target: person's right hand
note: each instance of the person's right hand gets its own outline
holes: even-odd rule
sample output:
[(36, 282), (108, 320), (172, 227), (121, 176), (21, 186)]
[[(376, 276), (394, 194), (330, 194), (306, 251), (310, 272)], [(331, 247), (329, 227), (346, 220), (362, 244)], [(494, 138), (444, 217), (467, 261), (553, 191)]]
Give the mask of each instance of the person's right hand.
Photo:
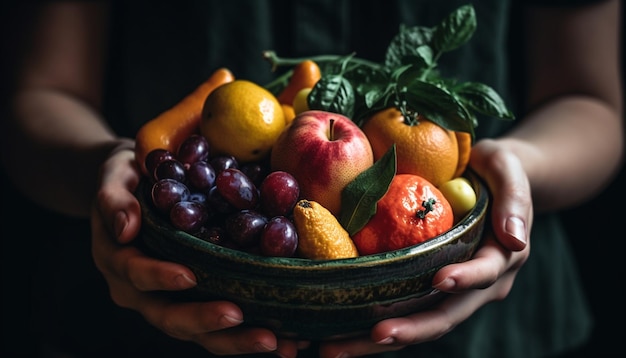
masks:
[(282, 357), (296, 357), (298, 348), (296, 342), (278, 339), (271, 331), (263, 328), (249, 328), (240, 326), (244, 319), (242, 311), (234, 304), (226, 301), (179, 303), (171, 301), (152, 291), (174, 291), (188, 289), (196, 285), (196, 278), (192, 271), (185, 266), (148, 257), (131, 244), (139, 232), (141, 221), (141, 212), (139, 203), (133, 194), (141, 177), (136, 165), (132, 148), (127, 145), (115, 151), (101, 167), (100, 185), (91, 215), (92, 237), (92, 253), (96, 265), (108, 284), (112, 300), (119, 306), (137, 311), (151, 324), (170, 336), (185, 341), (195, 342), (214, 354), (225, 355), (267, 352), (274, 352)]

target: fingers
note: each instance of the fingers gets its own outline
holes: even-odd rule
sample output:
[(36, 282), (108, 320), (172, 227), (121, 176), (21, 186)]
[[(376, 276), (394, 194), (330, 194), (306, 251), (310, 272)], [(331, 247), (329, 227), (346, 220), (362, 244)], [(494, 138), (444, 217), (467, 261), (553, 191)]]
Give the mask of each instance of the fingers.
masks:
[(484, 305), (495, 300), (502, 300), (508, 295), (512, 287), (516, 273), (529, 256), (530, 244), (522, 251), (514, 252), (502, 246), (496, 239), (489, 229), (486, 236), (472, 259), (463, 263), (448, 265), (437, 272), (433, 280), (434, 286), (451, 294), (435, 307), (403, 317), (388, 319), (380, 322), (373, 327), (370, 335), (350, 340), (323, 343), (320, 349), (320, 357), (336, 357), (342, 354), (350, 356), (365, 355), (401, 349), (405, 346), (438, 339), (452, 330)]
[(135, 165), (134, 154), (132, 150), (125, 149), (116, 151), (111, 157), (105, 161), (101, 168), (100, 186), (96, 198), (96, 205), (105, 219), (107, 225), (118, 240), (123, 243), (129, 242), (138, 234), (141, 223), (141, 209), (139, 203), (135, 197), (134, 192), (140, 180), (140, 174)]
[(403, 317), (388, 319), (380, 322), (373, 327), (369, 336), (351, 340), (327, 342), (323, 343), (320, 348), (320, 358), (334, 358), (340, 356), (359, 356), (398, 350), (410, 345), (426, 342), (438, 339), (451, 331), (458, 325), (464, 321), (485, 304), (501, 298), (504, 292), (508, 293), (512, 285), (515, 273), (509, 272), (487, 289), (466, 291), (461, 294), (451, 295), (438, 305), (428, 310)]
[(483, 241), (471, 260), (461, 263), (448, 265), (439, 270), (433, 278), (433, 287), (444, 292), (457, 293), (475, 289), (485, 289), (495, 284), (503, 276), (508, 272), (518, 270), (527, 259), (530, 251), (530, 244), (521, 252), (513, 252), (505, 248), (488, 232)]
[(523, 250), (529, 241), (530, 228), (532, 224), (533, 214), (531, 193), (529, 181), (518, 158), (511, 152), (505, 149), (493, 140), (481, 140), (475, 144), (471, 152), (470, 165), (475, 172), (486, 181), (492, 196), (491, 217), (494, 232), (499, 242), (508, 249), (514, 251)]

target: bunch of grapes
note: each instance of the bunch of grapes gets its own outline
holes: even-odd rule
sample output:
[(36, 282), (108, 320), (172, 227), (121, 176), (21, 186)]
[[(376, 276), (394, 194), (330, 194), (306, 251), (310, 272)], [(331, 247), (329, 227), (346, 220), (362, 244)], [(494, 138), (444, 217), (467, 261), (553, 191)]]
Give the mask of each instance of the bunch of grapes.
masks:
[(193, 134), (181, 144), (176, 153), (161, 149), (155, 149), (147, 155), (145, 165), (151, 175), (148, 179), (152, 182), (151, 201), (157, 211), (176, 228), (204, 240), (220, 245), (266, 256), (294, 257), (298, 243), (298, 237), (291, 215), (300, 194), (300, 188), (295, 178), (287, 172), (270, 170), (267, 162), (239, 163), (234, 157), (226, 155), (210, 155), (209, 144), (204, 136)]

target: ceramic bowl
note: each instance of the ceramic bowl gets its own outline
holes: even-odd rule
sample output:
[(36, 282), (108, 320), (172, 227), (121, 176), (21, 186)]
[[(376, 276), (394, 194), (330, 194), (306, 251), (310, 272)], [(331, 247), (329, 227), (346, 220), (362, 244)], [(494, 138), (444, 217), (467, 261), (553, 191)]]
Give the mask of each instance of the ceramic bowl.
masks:
[(446, 265), (469, 260), (481, 239), (489, 198), (486, 188), (476, 176), (468, 175), (477, 193), (477, 202), (473, 210), (447, 232), (421, 244), (394, 251), (348, 259), (318, 261), (295, 258), (264, 257), (216, 245), (175, 229), (157, 214), (148, 203), (145, 191), (147, 184), (141, 184), (138, 196), (143, 210), (142, 243), (153, 256), (187, 265), (197, 276), (198, 284), (195, 288), (174, 294), (181, 300), (229, 300), (239, 305), (243, 312), (246, 324), (270, 328), (283, 337), (312, 340), (342, 338), (365, 333), (378, 321), (388, 318), (401, 316), (424, 309), (442, 299), (445, 294), (432, 288), (430, 284), (436, 271)]

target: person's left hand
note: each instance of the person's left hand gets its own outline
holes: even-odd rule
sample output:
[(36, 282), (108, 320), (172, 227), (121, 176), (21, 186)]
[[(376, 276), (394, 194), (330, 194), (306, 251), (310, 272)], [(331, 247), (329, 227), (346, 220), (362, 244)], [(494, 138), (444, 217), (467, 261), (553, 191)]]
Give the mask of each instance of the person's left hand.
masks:
[(141, 206), (134, 194), (140, 178), (133, 151), (124, 148), (114, 152), (101, 166), (101, 180), (91, 219), (92, 227), (92, 254), (96, 266), (106, 280), (111, 298), (118, 306), (138, 312), (146, 321), (166, 334), (182, 341), (194, 342), (215, 355), (228, 355), (258, 353), (273, 353), (282, 357), (295, 357), (299, 348), (306, 346), (308, 342), (297, 342), (276, 337), (270, 329), (242, 326), (245, 316), (234, 303), (225, 301), (193, 302), (178, 302), (166, 299), (161, 293), (165, 291), (181, 291), (195, 286), (195, 275), (189, 268), (176, 263), (153, 258), (145, 254), (133, 243), (139, 232), (141, 224)]
[(403, 317), (384, 320), (376, 324), (370, 331), (370, 335), (348, 340), (324, 342), (320, 345), (320, 358), (334, 358), (341, 355), (350, 356), (359, 356), (398, 350), (410, 345), (436, 340), (452, 330), (481, 307), (489, 302), (505, 299), (510, 291), (517, 273), (528, 257), (530, 250), (528, 236), (533, 218), (533, 213), (530, 187), (527, 177), (518, 158), (495, 140), (482, 140), (473, 147), (470, 167), (486, 182), (491, 194), (491, 227), (485, 227), (485, 233), (480, 246), (472, 259), (463, 263), (449, 265), (438, 271), (433, 279), (433, 288), (452, 294), (432, 308)]

